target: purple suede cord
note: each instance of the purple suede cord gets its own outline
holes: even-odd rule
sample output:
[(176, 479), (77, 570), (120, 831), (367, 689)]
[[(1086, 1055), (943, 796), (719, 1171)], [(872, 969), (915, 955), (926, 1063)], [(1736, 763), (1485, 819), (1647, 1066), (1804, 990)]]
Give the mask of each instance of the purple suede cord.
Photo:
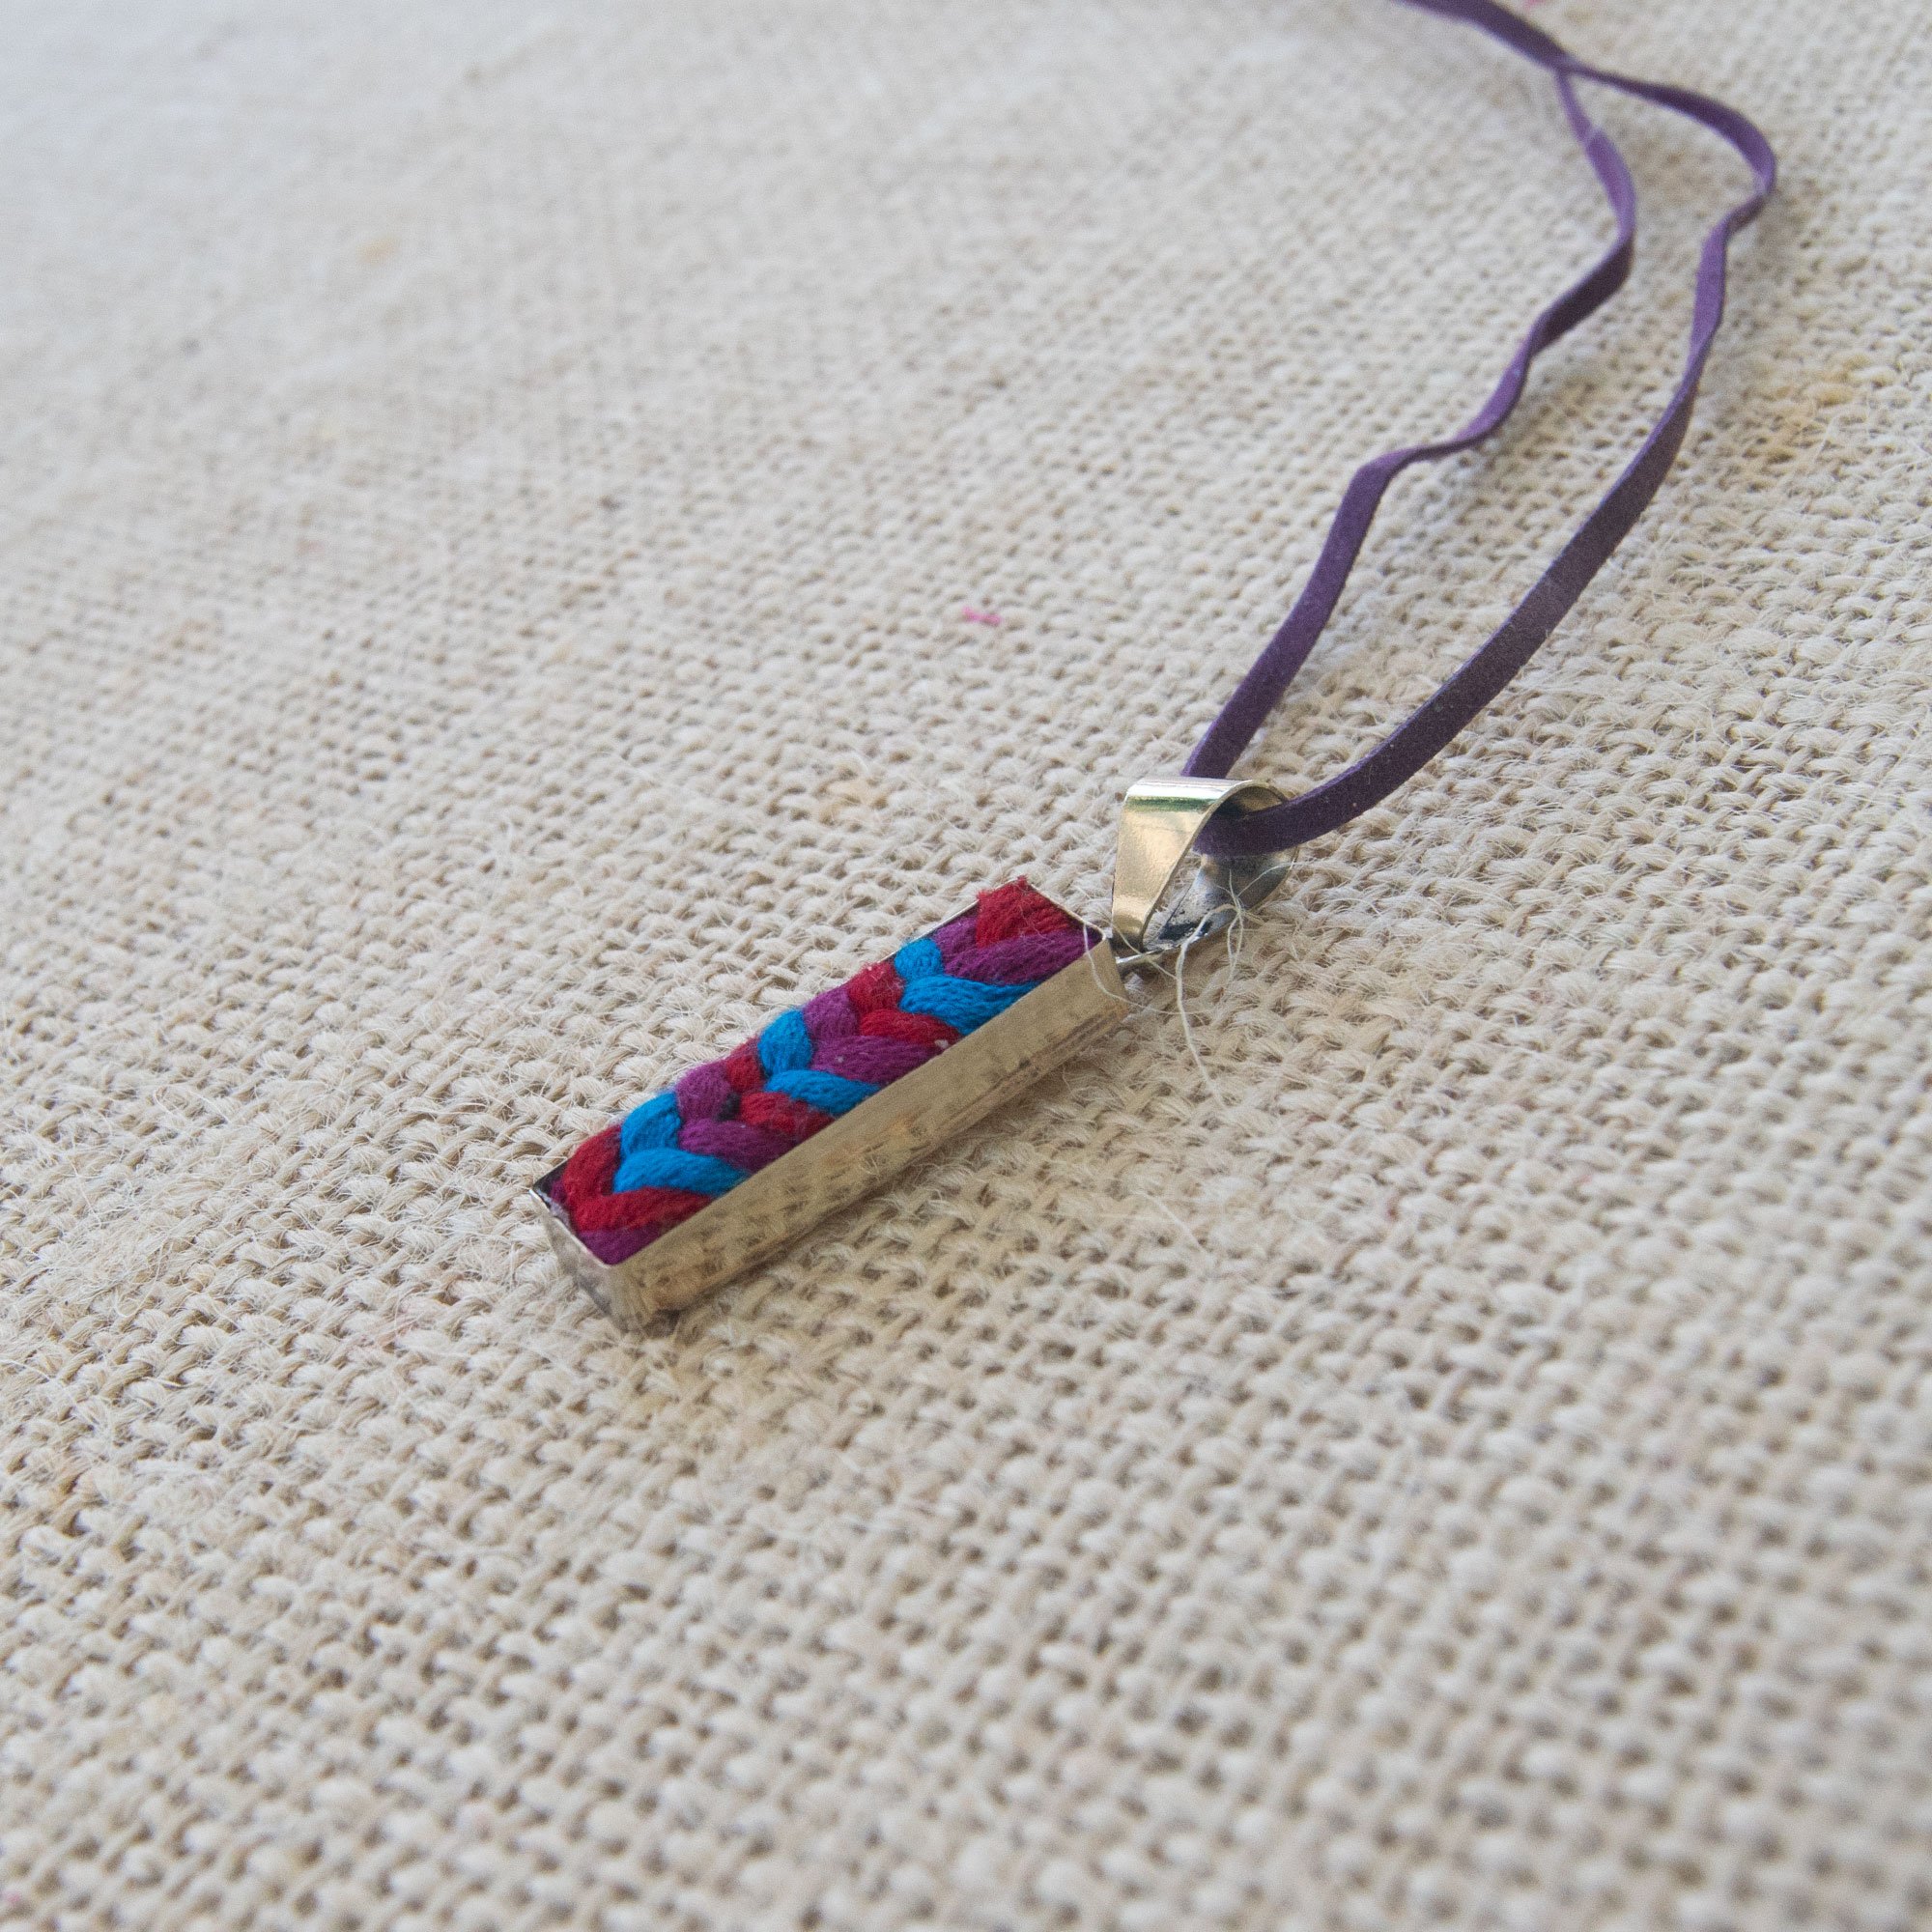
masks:
[(1381, 802), (1437, 753), (1494, 697), (1556, 627), (1635, 523), (1664, 479), (1688, 431), (1704, 364), (1722, 320), (1728, 241), (1754, 217), (1776, 185), (1776, 157), (1763, 134), (1735, 109), (1687, 90), (1623, 76), (1577, 62), (1548, 36), (1490, 0), (1402, 0), (1403, 4), (1477, 27), (1551, 72), (1568, 119), (1603, 186), (1618, 223), (1614, 243), (1585, 275), (1536, 319), (1488, 402), (1463, 430), (1448, 440), (1397, 449), (1361, 466), (1350, 483), (1306, 585), (1287, 618), (1192, 753), (1184, 770), (1191, 776), (1224, 777), (1262, 726), (1315, 645), (1338, 601), (1387, 487), (1406, 468), (1465, 450), (1499, 428), (1519, 399), (1536, 355), (1609, 299), (1629, 275), (1637, 208), (1632, 179), (1618, 150), (1585, 113), (1576, 93), (1577, 80), (1594, 81), (1686, 115), (1728, 140), (1752, 171), (1753, 189), (1709, 232), (1700, 253), (1687, 362), (1671, 401), (1622, 475), (1505, 623), (1388, 737), (1341, 774), (1274, 808), (1215, 819), (1198, 841), (1203, 851), (1221, 858), (1273, 853), (1323, 836)]

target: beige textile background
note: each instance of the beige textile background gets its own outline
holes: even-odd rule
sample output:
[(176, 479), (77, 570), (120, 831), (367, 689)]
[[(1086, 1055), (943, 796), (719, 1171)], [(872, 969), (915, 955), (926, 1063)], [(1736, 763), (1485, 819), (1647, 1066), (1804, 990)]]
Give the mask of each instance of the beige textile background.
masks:
[[(720, 5), (13, 0), (0, 22), (0, 754), (6, 1103), (0, 1318), (0, 1922), (10, 1927), (795, 1928), (1923, 1927), (1932, 1918), (1932, 1118), (1926, 1096), (1932, 923), (1930, 9), (1790, 0), (1551, 0), (1537, 16), (1592, 54), (1734, 97), (1782, 146), (1785, 193), (1740, 251), (1732, 318), (1684, 465), (1638, 538), (1490, 718), (1383, 810), (1303, 854), (1284, 897), (1172, 1001), (937, 1163), (675, 1324), (624, 1338), (554, 1276), (519, 1189), (609, 1113), (1013, 872), (1097, 910), (1122, 784), (1176, 762), (1294, 590), (1351, 462), (1467, 413), (1534, 308), (1600, 246), (1606, 220), (1545, 85), (1473, 38), (1372, 0), (720, 0)], [(1610, 101), (1647, 195), (1644, 261), (1630, 297), (1555, 355), (1499, 446), (1398, 491), (1338, 624), (1249, 769), (1305, 781), (1362, 747), (1495, 622), (1626, 454), (1671, 380), (1697, 231), (1740, 182), (1714, 143)]]

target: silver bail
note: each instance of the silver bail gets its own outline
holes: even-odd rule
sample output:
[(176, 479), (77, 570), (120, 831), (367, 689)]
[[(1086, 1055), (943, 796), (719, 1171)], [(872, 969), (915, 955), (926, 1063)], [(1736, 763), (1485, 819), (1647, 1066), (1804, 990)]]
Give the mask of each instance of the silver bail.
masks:
[(1200, 854), (1194, 844), (1209, 820), (1225, 808), (1248, 812), (1284, 803), (1284, 794), (1265, 781), (1175, 778), (1142, 780), (1128, 788), (1122, 807), (1111, 916), (1113, 937), (1122, 965), (1153, 957), (1228, 927), (1239, 913), (1257, 907), (1280, 886), (1290, 869), (1288, 853), (1222, 861)]

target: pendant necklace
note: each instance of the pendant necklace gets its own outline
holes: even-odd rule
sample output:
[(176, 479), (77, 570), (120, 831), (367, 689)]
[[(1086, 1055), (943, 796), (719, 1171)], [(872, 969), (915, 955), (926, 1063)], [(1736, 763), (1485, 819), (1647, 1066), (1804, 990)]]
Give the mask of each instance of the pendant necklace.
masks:
[[(606, 1309), (629, 1322), (682, 1306), (781, 1248), (937, 1148), (1115, 1025), (1129, 1010), (1122, 978), (1230, 925), (1283, 882), (1289, 853), (1378, 805), (1435, 755), (1493, 698), (1551, 633), (1656, 495), (1683, 441), (1723, 310), (1728, 241), (1755, 216), (1776, 185), (1776, 156), (1761, 131), (1715, 99), (1591, 67), (1493, 0), (1401, 0), (1403, 4), (1478, 28), (1546, 71), (1616, 220), (1612, 244), (1528, 329), (1485, 406), (1456, 436), (1378, 455), (1354, 472), (1297, 601), (1193, 751), (1181, 774), (1132, 784), (1122, 803), (1110, 918), (1093, 925), (1017, 879), (839, 985), (782, 1014), (726, 1056), (698, 1066), (578, 1148), (531, 1190), (560, 1263)], [(1462, 452), (1492, 435), (1518, 402), (1536, 355), (1605, 304), (1626, 282), (1634, 249), (1636, 196), (1624, 156), (1580, 101), (1581, 82), (1599, 84), (1684, 115), (1724, 138), (1749, 168), (1752, 188), (1708, 233), (1699, 257), (1685, 366), (1669, 401), (1629, 465), (1513, 612), (1412, 714), (1357, 762), (1297, 796), (1228, 775), (1305, 661), (1334, 609), (1388, 485), (1406, 468)]]

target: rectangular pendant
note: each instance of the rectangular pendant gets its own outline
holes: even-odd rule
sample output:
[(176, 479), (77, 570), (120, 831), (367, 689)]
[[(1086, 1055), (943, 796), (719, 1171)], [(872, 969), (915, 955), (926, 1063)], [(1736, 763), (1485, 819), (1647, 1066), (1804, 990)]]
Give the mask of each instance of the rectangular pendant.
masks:
[(697, 1067), (581, 1147), (532, 1189), (559, 1262), (604, 1309), (630, 1322), (683, 1306), (794, 1241), (822, 1220), (956, 1139), (986, 1114), (1117, 1024), (1128, 1010), (1116, 958), (1106, 938), (1020, 880), (982, 895), (975, 907), (801, 1008), (781, 1015), (730, 1055)]

